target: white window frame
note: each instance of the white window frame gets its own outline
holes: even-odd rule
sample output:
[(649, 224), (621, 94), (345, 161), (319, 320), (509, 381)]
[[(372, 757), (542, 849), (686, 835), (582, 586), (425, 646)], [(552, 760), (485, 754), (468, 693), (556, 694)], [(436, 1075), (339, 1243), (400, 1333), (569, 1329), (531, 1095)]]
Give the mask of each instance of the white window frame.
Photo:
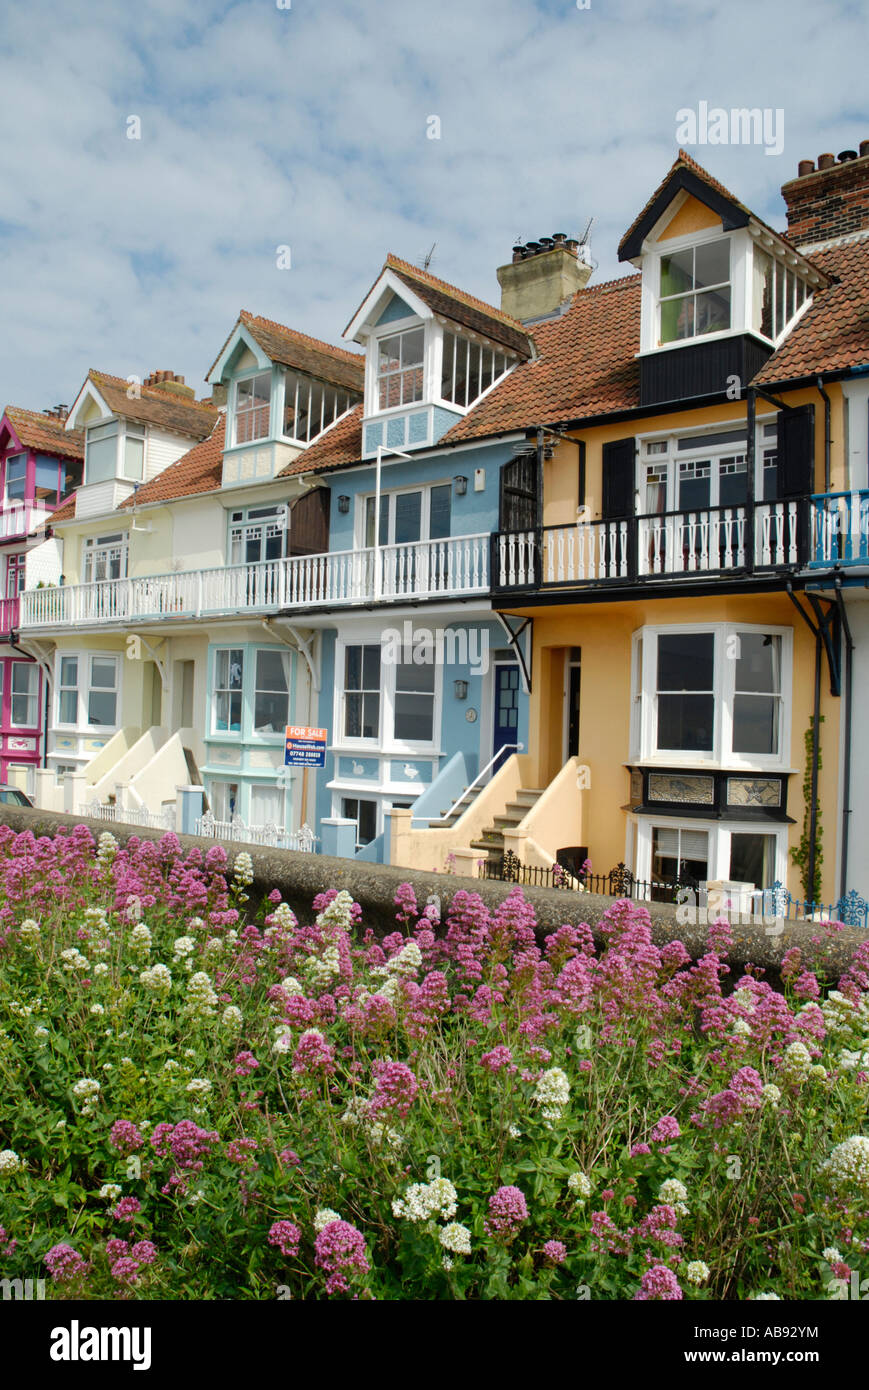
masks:
[[(213, 652), (213, 678), (210, 702), (210, 728), (212, 737), (237, 740), (243, 739), (245, 732), (245, 716), (246, 712), (245, 689), (247, 648), (244, 643), (234, 645), (230, 643), (222, 643), (215, 646)], [(238, 687), (218, 686), (218, 664), (221, 652), (228, 652), (230, 659), (227, 669), (228, 680), (231, 680), (231, 654), (238, 651), (241, 656), (241, 679)], [(219, 728), (217, 718), (218, 698), (219, 694), (226, 694), (230, 697), (229, 716), (226, 729)], [(240, 711), (239, 726), (237, 730), (232, 728), (231, 713), (231, 697), (237, 693), (240, 697)]]
[[(421, 534), (418, 542), (404, 542), (400, 544), (414, 544), (430, 540), (431, 494), (434, 488), (447, 486), (450, 490), (450, 536), (435, 538), (446, 541), (452, 538), (453, 504), (453, 478), (444, 478), (421, 484), (411, 483), (405, 486), (381, 490), (381, 507), (386, 500), (387, 506), (387, 540), (381, 544), (388, 545), (399, 544), (395, 540), (395, 518), (396, 500), (398, 496), (417, 492), (422, 495), (421, 510)], [(355, 547), (363, 550), (368, 547), (366, 519), (368, 503), (376, 503), (376, 493), (371, 491), (357, 495), (354, 523)], [(375, 517), (375, 540), (379, 528)]]
[[(87, 684), (83, 693), (85, 718), (84, 723), (88, 729), (115, 730), (119, 727), (120, 699), (120, 667), (118, 654), (109, 652), (88, 652), (87, 657)], [(90, 698), (92, 693), (105, 694), (113, 694), (115, 699), (114, 720), (110, 723), (90, 723)], [(114, 671), (114, 686), (95, 686), (93, 682), (93, 661), (103, 661), (112, 664)]]
[[(361, 792), (354, 795), (352, 792), (339, 791), (333, 799), (333, 815), (338, 818), (352, 820), (356, 826), (355, 845), (357, 852), (378, 838), (383, 832), (384, 813), (382, 800), (379, 796), (365, 795)], [(358, 805), (360, 801), (372, 803), (375, 809), (375, 832), (370, 841), (361, 842), (359, 838), (359, 826)], [(357, 816), (345, 815), (344, 806), (344, 801), (357, 801)]]
[(636, 826), (636, 844), (635, 865), (632, 869), (635, 878), (642, 883), (651, 882), (653, 829), (663, 829), (707, 832), (709, 837), (709, 852), (707, 864), (707, 881), (730, 881), (731, 835), (736, 834), (772, 835), (775, 840), (775, 880), (785, 883), (787, 879), (789, 858), (788, 851), (788, 827), (779, 823), (764, 821), (739, 822), (735, 821), (718, 821), (649, 815), (632, 815), (629, 819), (631, 825)]
[[(285, 504), (275, 503), (274, 507), (266, 506), (227, 510), (227, 565), (245, 565), (255, 563), (274, 563), (276, 558), (284, 558), (287, 546), (288, 522), (288, 510)], [(256, 531), (260, 533), (260, 549), (271, 528), (274, 535), (282, 532), (281, 555), (272, 560), (248, 561), (244, 559), (236, 560), (232, 558), (233, 545), (237, 532), (240, 545), (244, 548), (248, 532)], [(250, 514), (270, 512), (270, 515), (251, 516)], [(238, 520), (233, 519), (240, 516)]]
[[(383, 331), (378, 332), (375, 339), (374, 374), (374, 396), (376, 413), (382, 415), (397, 411), (420, 406), (430, 399), (427, 388), (429, 384), (430, 352), (431, 338), (428, 323), (418, 322), (402, 326), (402, 320), (393, 324), (383, 325)], [(397, 370), (385, 372), (380, 367), (380, 349), (386, 341), (393, 338), (403, 339), (413, 333), (422, 333), (422, 352), (419, 364), (403, 365), (404, 345), (401, 345), (401, 365)], [(381, 379), (401, 379), (401, 391), (403, 396), (405, 374), (417, 370), (421, 373), (421, 393), (418, 398), (404, 400), (393, 406), (380, 404)]]
[[(379, 632), (368, 636), (359, 635), (352, 640), (338, 638), (335, 651), (335, 697), (333, 709), (334, 751), (364, 751), (386, 755), (405, 755), (409, 757), (430, 757), (438, 753), (443, 701), (443, 668), (435, 662), (435, 671), (432, 711), (432, 738), (428, 741), (397, 740), (394, 733), (397, 666), (393, 663), (384, 663), (382, 655), (383, 643)], [(378, 738), (353, 738), (344, 736), (345, 663), (347, 646), (380, 646), (381, 651), (380, 674), (380, 725)]]
[[(634, 700), (641, 698), (639, 716), (632, 710), (630, 758), (633, 762), (658, 766), (734, 768), (783, 770), (790, 766), (790, 757), (793, 674), (793, 629), (776, 625), (737, 622), (648, 625), (635, 631), (632, 637), (632, 665), (631, 688)], [(656, 745), (658, 637), (667, 633), (696, 634), (714, 634), (713, 723), (713, 748), (711, 753), (688, 750), (659, 750)], [(781, 640), (779, 750), (777, 754), (745, 754), (732, 751), (732, 732), (736, 661), (727, 657), (727, 639), (741, 632), (778, 636)], [(639, 666), (639, 643), (643, 651), (642, 672)]]
[[(661, 241), (651, 236), (644, 244), (642, 251), (641, 355), (673, 351), (731, 337), (749, 330), (749, 289), (751, 281), (750, 252), (751, 239), (746, 228), (724, 232), (719, 225)], [(661, 257), (726, 238), (730, 240), (731, 315), (729, 328), (665, 343), (660, 343), (660, 263)], [(669, 223), (680, 204), (673, 202), (665, 214)]]
[[(285, 743), (285, 727), (291, 722), (292, 678), (292, 658), (289, 647), (262, 646), (258, 645), (252, 651), (253, 660), (252, 664), (251, 737), (257, 740)], [(260, 693), (273, 696), (282, 694), (278, 691), (260, 690), (258, 682), (259, 655), (269, 652), (281, 657), (286, 653), (290, 661), (290, 669), (287, 679), (286, 704), (286, 717), (284, 722), (270, 732), (257, 729), (257, 697)]]
[[(56, 717), (55, 721), (57, 726), (65, 728), (77, 728), (80, 723), (80, 686), (79, 682), (82, 660), (85, 654), (77, 651), (60, 651), (57, 655), (57, 682), (55, 700)], [(74, 721), (65, 721), (61, 719), (62, 695), (75, 691), (76, 717)], [(74, 660), (76, 664), (75, 685), (62, 684), (63, 666), (64, 660)]]
[[(264, 368), (258, 367), (241, 374), (232, 381), (232, 408), (231, 429), (232, 447), (251, 447), (264, 444), (273, 437), (272, 423), (274, 400), (274, 380), (271, 365)], [(265, 434), (250, 439), (238, 440), (238, 421), (239, 417), (238, 398), (239, 388), (252, 383), (257, 377), (267, 377), (269, 384), (269, 401)], [(246, 410), (245, 414), (252, 413)]]
[[(39, 705), (40, 684), (39, 679), (39, 668), (36, 663), (18, 660), (10, 663), (11, 668), (9, 698), (9, 712), (10, 726), (14, 728), (30, 729), (38, 727), (40, 722)], [(32, 701), (36, 716), (32, 720), (20, 721), (15, 720), (14, 713), (16, 695), (27, 700), (28, 704)], [(29, 682), (33, 688), (24, 692), (16, 691), (15, 686), (16, 673), (20, 667), (28, 672)]]
[[(23, 450), (16, 453), (7, 455), (4, 467), (4, 505), (11, 508), (18, 507), (23, 507), (27, 504), (28, 450)], [(24, 469), (23, 478), (24, 490), (20, 497), (10, 497), (8, 492), (9, 478), (9, 468), (12, 464), (24, 459)]]
[[(100, 536), (85, 538), (82, 543), (82, 574), (84, 583), (110, 583), (127, 577), (129, 564), (129, 534), (125, 531)], [(98, 579), (93, 576), (98, 558), (109, 559), (113, 552), (118, 552), (120, 574), (114, 579), (106, 577)]]
[[(736, 433), (743, 426), (739, 419), (725, 419), (707, 426), (696, 434), (689, 430), (643, 432), (637, 436), (637, 458), (636, 487), (638, 516), (649, 515), (646, 505), (647, 466), (666, 466), (667, 473), (665, 510), (671, 513), (677, 511), (678, 485), (678, 463), (684, 461), (709, 460), (715, 464), (715, 486), (710, 488), (710, 495), (716, 499), (708, 504), (710, 509), (720, 505), (720, 460), (742, 453), (747, 459), (748, 437), (745, 429), (745, 446), (741, 450), (736, 442), (706, 445), (707, 438), (723, 433)], [(765, 454), (776, 451), (777, 440), (766, 432), (771, 428), (777, 433), (778, 412), (756, 416), (755, 435), (755, 500), (758, 505), (771, 505), (763, 503)], [(679, 441), (694, 440), (693, 447), (679, 449)], [(692, 507), (683, 510), (691, 512), (703, 511), (707, 508)], [(649, 445), (665, 447), (650, 452)], [(746, 503), (734, 503), (727, 506), (744, 507)]]
[[(279, 397), (279, 416), (281, 423), (281, 438), (294, 445), (305, 446), (314, 442), (324, 432), (344, 417), (357, 406), (362, 398), (362, 393), (353, 391), (287, 366), (280, 374)], [(287, 434), (285, 430), (286, 408), (289, 397), (287, 387), (290, 380), (292, 384), (292, 397), (294, 424), (298, 418), (298, 405), (307, 387), (308, 408), (307, 427), (305, 434)], [(312, 429), (313, 420), (311, 410), (314, 389), (318, 387), (322, 390), (320, 420), (316, 429)], [(327, 398), (331, 398), (331, 408), (327, 409)]]

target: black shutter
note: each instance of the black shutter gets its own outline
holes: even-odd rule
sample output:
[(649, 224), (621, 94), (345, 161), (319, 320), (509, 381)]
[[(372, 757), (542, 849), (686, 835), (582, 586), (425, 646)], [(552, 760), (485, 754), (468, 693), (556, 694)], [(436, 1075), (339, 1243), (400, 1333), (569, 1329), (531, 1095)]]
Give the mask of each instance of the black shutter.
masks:
[(810, 404), (791, 409), (780, 411), (777, 420), (777, 470), (778, 496), (783, 499), (804, 496), (814, 491), (814, 406)]
[(586, 444), (583, 439), (578, 442), (578, 451), (579, 455), (578, 464), (578, 507), (582, 507), (585, 503), (586, 485)]
[(602, 505), (601, 510), (603, 519), (630, 518), (634, 513), (635, 475), (635, 439), (631, 438), (605, 443), (602, 450)]
[(538, 475), (536, 451), (521, 455), (502, 466), (500, 480), (499, 530), (503, 533), (532, 530), (538, 525)]

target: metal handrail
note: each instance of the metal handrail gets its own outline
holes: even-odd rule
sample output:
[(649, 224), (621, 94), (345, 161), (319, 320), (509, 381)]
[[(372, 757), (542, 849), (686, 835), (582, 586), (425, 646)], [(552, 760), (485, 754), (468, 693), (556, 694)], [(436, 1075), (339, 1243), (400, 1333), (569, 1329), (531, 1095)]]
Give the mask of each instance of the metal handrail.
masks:
[(429, 822), (429, 829), (433, 825), (440, 824), (450, 819), (454, 810), (474, 787), (477, 783), (490, 769), (501, 755), (509, 749), (517, 752), (524, 751), (524, 746), (521, 742), (516, 744), (506, 744), (502, 745), (486, 766), (480, 771), (472, 782), (463, 791), (449, 809), (446, 814), (437, 818), (432, 818)]

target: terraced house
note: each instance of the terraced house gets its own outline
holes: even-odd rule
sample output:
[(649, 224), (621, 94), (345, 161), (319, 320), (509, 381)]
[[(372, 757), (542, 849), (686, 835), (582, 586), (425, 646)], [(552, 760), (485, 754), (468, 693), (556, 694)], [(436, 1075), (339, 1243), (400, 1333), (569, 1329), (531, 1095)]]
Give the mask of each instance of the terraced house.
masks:
[[(208, 374), (213, 396), (201, 403), (171, 374), (155, 373), (132, 401), (125, 382), (91, 373), (65, 425), (85, 432), (84, 486), (52, 515), (53, 536), (63, 538), (63, 584), (23, 593), (20, 644), (51, 676), (48, 757), (67, 799), (200, 826), (203, 807), (223, 830), (295, 844), (306, 822), (323, 850), (415, 867), (477, 872), (479, 860), (582, 873), (584, 860), (640, 895), (672, 895), (675, 885), (723, 884), (744, 908), (775, 892), (832, 904), (852, 888), (869, 897), (859, 846), (869, 830), (865, 734), (851, 707), (869, 651), (867, 524), (869, 510), (869, 145), (804, 163), (783, 189), (788, 230), (776, 231), (682, 151), (617, 248), (628, 274), (595, 286), (586, 248), (560, 234), (518, 247), (498, 270), (499, 308), (391, 255), (335, 347), (242, 312)], [(326, 767), (304, 771), (282, 768), (285, 724), (326, 728)]]

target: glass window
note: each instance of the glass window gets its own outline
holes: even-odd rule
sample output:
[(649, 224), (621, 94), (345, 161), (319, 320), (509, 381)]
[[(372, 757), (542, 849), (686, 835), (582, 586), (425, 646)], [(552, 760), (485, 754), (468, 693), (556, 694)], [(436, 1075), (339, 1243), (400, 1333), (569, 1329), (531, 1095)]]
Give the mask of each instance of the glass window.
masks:
[(24, 590), (26, 579), (26, 556), (23, 552), (7, 556), (6, 581), (6, 597), (13, 598)]
[(84, 578), (86, 583), (125, 578), (127, 574), (128, 546), (128, 536), (123, 533), (116, 533), (108, 536), (89, 538), (85, 544)]
[(379, 408), (383, 410), (423, 399), (423, 377), (424, 328), (416, 328), (378, 340), (378, 390)]
[(677, 883), (695, 887), (708, 878), (708, 832), (687, 828), (666, 826), (652, 828), (652, 878), (659, 884)]
[(732, 748), (734, 752), (773, 755), (778, 754), (781, 701), (781, 637), (773, 635), (741, 631), (738, 636), (734, 689)]
[(24, 499), (26, 490), (26, 479), (27, 453), (22, 453), (8, 457), (6, 464), (6, 502), (20, 501)]
[(235, 444), (241, 444), (268, 437), (271, 387), (271, 372), (264, 372), (236, 384), (235, 430)]
[(663, 256), (660, 263), (660, 291), (661, 311), (660, 340), (661, 344), (730, 329), (730, 242), (728, 237)]
[(468, 406), (505, 373), (513, 364), (515, 359), (488, 346), (477, 344), (446, 330), (443, 340), (442, 372), (441, 377), (441, 398), (463, 407)]
[(135, 480), (141, 480), (144, 472), (144, 446), (145, 434), (144, 429), (139, 426), (128, 424), (125, 429), (124, 452), (124, 466), (123, 470), (125, 477)]
[(63, 466), (58, 464), (58, 460), (42, 456), (38, 456), (35, 463), (34, 486), (34, 498), (39, 501), (53, 506), (58, 503), (62, 490), (62, 482)]
[(244, 649), (217, 649), (215, 662), (214, 725), (216, 731), (225, 732), (241, 732), (244, 659)]
[(212, 781), (209, 786), (209, 797), (213, 816), (216, 821), (227, 823), (232, 821), (238, 810), (238, 784), (233, 782)]
[(756, 889), (765, 889), (771, 887), (776, 880), (776, 836), (767, 834), (743, 833), (732, 833), (731, 841), (729, 879), (733, 881), (754, 883)]
[(90, 683), (88, 693), (88, 724), (107, 727), (115, 726), (117, 719), (117, 658), (92, 656), (90, 660)]
[(118, 468), (118, 420), (113, 420), (104, 424), (88, 427), (86, 435), (85, 481), (89, 484), (108, 480), (117, 476)]
[(430, 513), (429, 536), (433, 539), (449, 537), (451, 526), (451, 507), (452, 487), (449, 483), (432, 487), (430, 493)]
[(284, 411), (283, 432), (285, 436), (303, 442), (310, 442), (323, 430), (329, 427), (361, 399), (359, 393), (352, 393), (289, 370), (284, 375)]
[(280, 828), (284, 827), (284, 793), (279, 787), (268, 785), (252, 785), (250, 795), (250, 810), (249, 823), (253, 826), (273, 825)]
[(282, 733), (289, 721), (289, 697), (290, 653), (286, 651), (261, 649), (256, 651), (254, 714), (254, 730), (259, 733)]
[(58, 722), (62, 724), (68, 724), (75, 725), (78, 721), (78, 658), (73, 656), (62, 656), (60, 664), (58, 714)]
[(430, 743), (433, 737), (435, 670), (434, 663), (420, 664), (407, 661), (396, 665), (394, 720), (394, 735), (397, 740)]
[(380, 645), (352, 645), (345, 649), (344, 706), (344, 736), (350, 738), (364, 738), (375, 739), (379, 736), (380, 722)]
[(282, 558), (284, 553), (286, 530), (284, 509), (280, 507), (253, 509), (233, 514), (230, 529), (230, 543), (229, 548), (231, 564), (255, 564), (265, 561)]
[[(381, 494), (380, 505), (380, 520), (378, 544), (383, 545), (388, 544), (389, 532), (390, 496)], [(365, 547), (371, 547), (375, 544), (374, 533), (374, 513), (376, 498), (372, 496), (366, 499), (365, 527)]]
[(713, 633), (673, 633), (658, 635), (657, 723), (657, 749), (712, 753), (714, 744), (714, 656), (715, 638)]
[(394, 499), (394, 537), (396, 545), (418, 541), (421, 537), (422, 507), (422, 492), (398, 493)]
[(34, 727), (38, 725), (38, 702), (39, 670), (35, 664), (22, 662), (13, 662), (11, 682), (11, 723), (16, 726), (25, 727)]
[(354, 821), (357, 827), (356, 840), (356, 847), (360, 848), (369, 843), (376, 837), (377, 815), (377, 802), (352, 798), (342, 798), (342, 818)]

